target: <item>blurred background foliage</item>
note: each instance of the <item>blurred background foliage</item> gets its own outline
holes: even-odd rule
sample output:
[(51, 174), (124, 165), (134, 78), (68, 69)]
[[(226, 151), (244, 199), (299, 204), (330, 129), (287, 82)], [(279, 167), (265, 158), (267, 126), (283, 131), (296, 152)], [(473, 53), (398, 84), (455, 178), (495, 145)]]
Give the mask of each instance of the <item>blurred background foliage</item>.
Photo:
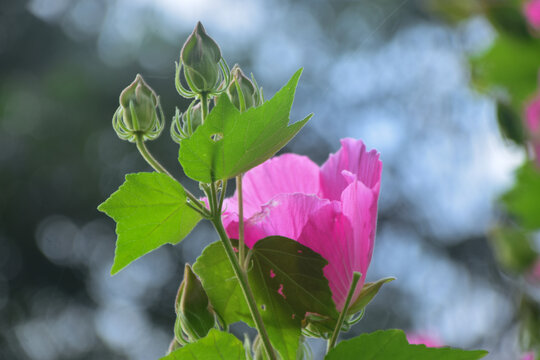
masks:
[(538, 258), (538, 236), (540, 228), (540, 151), (537, 125), (540, 121), (540, 116), (535, 109), (539, 106), (540, 26), (537, 19), (540, 14), (540, 2), (535, 0), (523, 1), (478, 0), (465, 3), (461, 1), (451, 3), (439, 1), (432, 2), (434, 9), (453, 21), (464, 20), (480, 14), (486, 17), (497, 33), (493, 42), (487, 50), (470, 58), (471, 82), (476, 89), (487, 94), (496, 102), (497, 118), (501, 135), (509, 142), (521, 147), (527, 156), (523, 165), (516, 170), (514, 186), (500, 197), (502, 213), (489, 236), (498, 262), (504, 272), (509, 273), (518, 284), (518, 293), (521, 300), (518, 306), (518, 315), (519, 338), (522, 348), (535, 351), (537, 355), (540, 349), (540, 308), (538, 290), (540, 271), (540, 262)]
[[(312, 123), (284, 150), (305, 154), (320, 164), (339, 147), (339, 137), (363, 138), (369, 148), (379, 149), (384, 165), (377, 241), (368, 279), (396, 276), (368, 308), (365, 318), (346, 337), (366, 331), (394, 327), (435, 336), (450, 346), (489, 349), (489, 359), (513, 359), (540, 342), (539, 280), (531, 269), (540, 249), (538, 210), (540, 202), (538, 172), (527, 156), (528, 136), (523, 125), (523, 108), (536, 92), (540, 57), (540, 39), (525, 21), (520, 0), (360, 0), (356, 1), (292, 0), (177, 1), (163, 0), (34, 0), (0, 2), (0, 359), (155, 359), (165, 353), (173, 331), (175, 293), (186, 261), (192, 263), (203, 247), (216, 239), (208, 227), (201, 223), (187, 240), (176, 246), (166, 246), (139, 260), (114, 277), (109, 276), (115, 238), (113, 221), (96, 211), (96, 206), (122, 183), (125, 173), (150, 170), (132, 144), (119, 140), (110, 125), (120, 91), (140, 72), (161, 97), (169, 121), (175, 105), (184, 110), (188, 103), (174, 92), (174, 65), (183, 42), (199, 19), (219, 45), (230, 66), (238, 62), (246, 72), (253, 72), (268, 98), (300, 67), (305, 67), (293, 109), (292, 119), (314, 111)], [(177, 163), (177, 146), (165, 135), (148, 146), (167, 168), (196, 191), (196, 186), (183, 177)], [(322, 353), (325, 344), (312, 342), (315, 353)]]

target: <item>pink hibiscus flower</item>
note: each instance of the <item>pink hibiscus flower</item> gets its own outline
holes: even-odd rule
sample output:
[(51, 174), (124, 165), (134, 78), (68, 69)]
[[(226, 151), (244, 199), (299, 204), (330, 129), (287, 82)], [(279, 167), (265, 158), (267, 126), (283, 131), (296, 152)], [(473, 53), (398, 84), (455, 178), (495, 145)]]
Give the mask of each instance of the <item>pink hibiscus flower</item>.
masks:
[(529, 352), (525, 354), (524, 354), (522, 358), (520, 359), (523, 360), (535, 360), (535, 353), (533, 352)]
[(538, 96), (527, 104), (525, 111), (525, 121), (529, 136), (530, 141), (535, 155), (536, 161), (540, 167), (540, 96)]
[(442, 347), (443, 343), (439, 340), (439, 338), (432, 335), (428, 335), (423, 333), (407, 333), (406, 336), (409, 343), (410, 344), (420, 345), (422, 344), (428, 347)]
[(532, 27), (536, 29), (540, 29), (540, 0), (532, 0), (527, 2), (524, 6), (523, 10), (526, 18), (529, 23)]
[[(337, 153), (330, 155), (329, 159), (320, 168), (307, 157), (293, 154), (286, 154), (271, 159), (244, 174), (243, 183), (245, 229), (245, 243), (250, 248), (259, 240), (267, 236), (278, 235), (293, 239), (317, 252), (327, 260), (328, 264), (324, 269), (324, 274), (328, 280), (337, 309), (342, 310), (351, 284), (353, 272), (358, 270), (362, 275), (352, 301), (357, 298), (363, 285), (373, 251), (382, 165), (376, 150), (367, 151), (362, 141), (348, 138), (341, 140), (342, 147)], [(237, 193), (231, 198), (227, 199), (224, 205), (223, 222), (229, 237), (238, 238), (238, 216)]]

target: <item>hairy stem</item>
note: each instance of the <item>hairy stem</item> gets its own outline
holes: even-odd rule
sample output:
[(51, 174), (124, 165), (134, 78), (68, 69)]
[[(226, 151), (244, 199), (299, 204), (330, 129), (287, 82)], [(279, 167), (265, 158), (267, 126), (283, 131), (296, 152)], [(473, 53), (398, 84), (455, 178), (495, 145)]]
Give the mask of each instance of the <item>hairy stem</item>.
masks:
[(248, 281), (247, 274), (242, 268), (239, 263), (229, 238), (228, 237), (222, 223), (220, 214), (214, 214), (212, 222), (216, 230), (225, 249), (226, 254), (233, 268), (233, 270), (239, 282), (242, 291), (246, 300), (257, 330), (269, 359), (273, 360), (277, 360), (277, 357), (273, 349), (267, 332), (264, 325), (261, 315), (259, 311), (252, 291)]
[(358, 282), (362, 275), (358, 272), (354, 272), (351, 285), (345, 302), (344, 307), (338, 318), (336, 326), (330, 339), (327, 348), (327, 352), (331, 350), (335, 346), (340, 331), (343, 325), (350, 303), (353, 295), (356, 289)]

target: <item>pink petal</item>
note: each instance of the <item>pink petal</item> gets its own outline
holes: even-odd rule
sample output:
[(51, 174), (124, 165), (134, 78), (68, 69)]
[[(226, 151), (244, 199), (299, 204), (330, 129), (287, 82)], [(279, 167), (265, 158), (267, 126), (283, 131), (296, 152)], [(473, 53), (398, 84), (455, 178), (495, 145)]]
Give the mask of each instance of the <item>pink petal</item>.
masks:
[(538, 97), (527, 104), (525, 111), (526, 124), (528, 129), (531, 133), (537, 133), (540, 129), (540, 97)]
[(529, 352), (525, 354), (524, 354), (522, 358), (520, 359), (523, 360), (535, 360), (535, 353), (533, 352)]
[(538, 166), (540, 166), (540, 96), (539, 96), (526, 105), (525, 112), (525, 121), (528, 132), (529, 142), (530, 142), (533, 154)]
[(324, 269), (324, 275), (328, 280), (334, 302), (339, 311), (343, 308), (347, 295), (355, 268), (354, 256), (351, 252), (351, 247), (350, 245), (353, 241), (353, 230), (348, 218), (341, 213), (339, 202), (332, 202), (321, 208), (310, 216), (310, 218), (298, 240), (302, 244), (317, 252), (328, 261), (328, 265)]
[[(350, 253), (353, 258), (354, 271), (359, 271), (362, 275), (362, 280), (360, 285), (364, 282), (373, 252), (377, 218), (377, 207), (379, 192), (379, 184), (376, 184), (373, 189), (366, 187), (362, 182), (354, 181), (345, 189), (341, 195), (342, 212), (348, 219), (353, 226), (353, 241), (349, 244), (350, 248)], [(358, 285), (353, 298), (353, 301), (357, 298), (361, 290), (361, 286)]]
[[(314, 194), (319, 194), (319, 167), (307, 157), (294, 154), (286, 154), (270, 159), (246, 173), (243, 178), (244, 217), (248, 218), (257, 212), (261, 210), (261, 206), (268, 202), (275, 196), (279, 194), (291, 194), (295, 193)], [(238, 213), (237, 198), (237, 192), (235, 195), (227, 201), (227, 205), (228, 211)]]
[(524, 5), (524, 13), (530, 25), (536, 29), (540, 29), (540, 0), (531, 0)]
[[(314, 195), (297, 194), (280, 194), (275, 197), (262, 206), (262, 210), (252, 215), (253, 216), (245, 221), (245, 241), (247, 246), (252, 247), (259, 240), (267, 236), (277, 235), (286, 237), (297, 240), (300, 235), (311, 214), (315, 212), (322, 207), (330, 203), (328, 200), (321, 199)], [(238, 220), (234, 221), (230, 221), (226, 227), (227, 234), (233, 238), (238, 238)]]
[[(365, 146), (361, 140), (347, 138), (341, 140), (342, 148), (336, 153), (331, 155), (321, 168), (320, 175), (321, 197), (333, 200), (340, 200), (342, 192), (350, 182), (350, 178), (345, 174), (353, 174), (368, 187), (373, 187), (380, 182), (382, 166), (378, 153), (374, 150), (367, 152)], [(344, 174), (344, 169), (348, 172)]]

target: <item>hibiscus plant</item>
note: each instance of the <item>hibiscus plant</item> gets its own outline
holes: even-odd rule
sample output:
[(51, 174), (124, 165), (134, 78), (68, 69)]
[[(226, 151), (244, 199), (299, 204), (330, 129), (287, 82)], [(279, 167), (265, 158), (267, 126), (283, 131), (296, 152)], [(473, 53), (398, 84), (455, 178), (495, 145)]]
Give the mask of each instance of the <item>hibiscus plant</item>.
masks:
[[(183, 279), (175, 302), (176, 318), (171, 346), (163, 359), (303, 359), (312, 357), (305, 339), (312, 337), (328, 340), (326, 359), (479, 359), (486, 355), (486, 351), (467, 351), (446, 347), (436, 348), (410, 344), (401, 330), (378, 331), (338, 343), (338, 335), (360, 320), (366, 307), (382, 286), (394, 278), (388, 278), (366, 283), (366, 276), (373, 252), (382, 166), (376, 150), (367, 151), (362, 141), (348, 138), (341, 141), (341, 149), (319, 167), (307, 157), (291, 154), (271, 158), (296, 135), (311, 117), (289, 124), (289, 115), (301, 70), (295, 73), (285, 86), (268, 101), (252, 75), (249, 79), (238, 66), (229, 68), (217, 44), (199, 23), (182, 48), (176, 68), (175, 83), (178, 94), (193, 101), (183, 114), (177, 108), (170, 127), (172, 139), (180, 145), (179, 162), (186, 175), (198, 183), (202, 192), (200, 196), (191, 193), (153, 157), (146, 146), (146, 142), (158, 138), (165, 126), (165, 119), (158, 96), (139, 75), (120, 95), (119, 106), (113, 117), (113, 126), (120, 138), (134, 143), (142, 156), (155, 171), (127, 174), (124, 184), (98, 208), (116, 221), (117, 245), (111, 273), (115, 274), (140, 257), (167, 243), (177, 244), (202, 220), (210, 221), (220, 239), (207, 247), (193, 265), (186, 264)], [(241, 340), (229, 332), (229, 325), (241, 321), (257, 330), (257, 337)], [(236, 191), (232, 197), (226, 198), (228, 181), (235, 179)]]

